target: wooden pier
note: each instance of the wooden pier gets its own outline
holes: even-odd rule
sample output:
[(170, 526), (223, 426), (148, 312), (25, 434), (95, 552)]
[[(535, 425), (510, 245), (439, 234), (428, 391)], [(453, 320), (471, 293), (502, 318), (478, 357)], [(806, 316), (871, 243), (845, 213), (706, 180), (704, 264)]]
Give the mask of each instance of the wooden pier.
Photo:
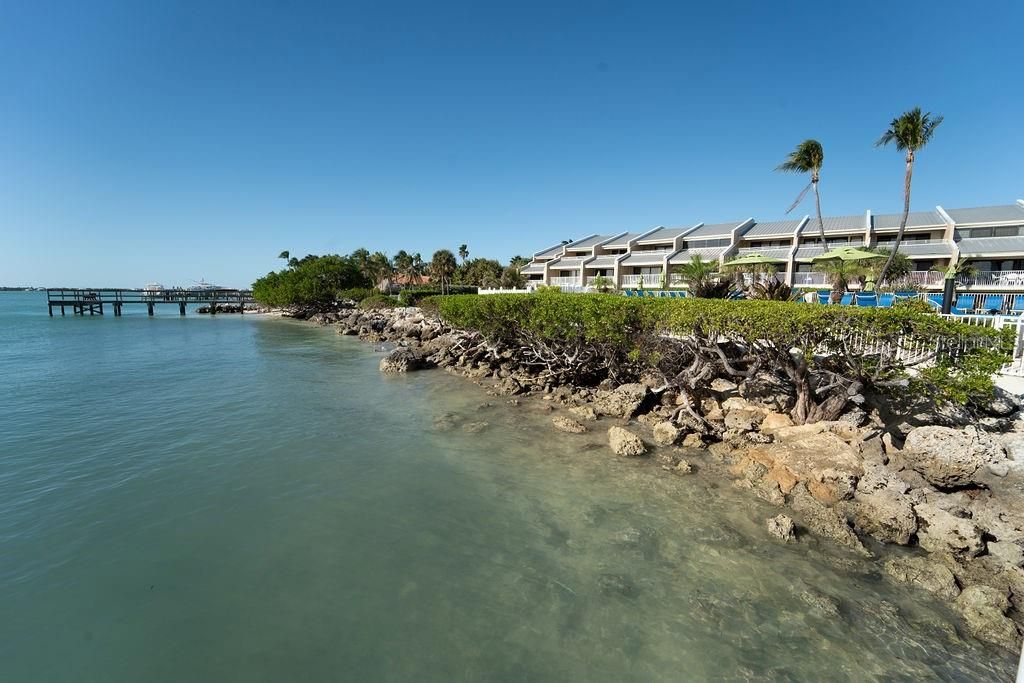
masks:
[(156, 304), (178, 304), (180, 315), (185, 316), (187, 304), (209, 304), (211, 316), (216, 314), (218, 305), (239, 305), (239, 312), (244, 312), (244, 305), (254, 303), (251, 290), (201, 288), (197, 289), (116, 289), (110, 288), (76, 289), (53, 288), (46, 290), (49, 315), (53, 317), (55, 308), (59, 308), (62, 317), (67, 307), (71, 308), (74, 315), (104, 315), (105, 306), (110, 308), (115, 316), (121, 316), (123, 305), (139, 304), (145, 305), (149, 316), (153, 316)]

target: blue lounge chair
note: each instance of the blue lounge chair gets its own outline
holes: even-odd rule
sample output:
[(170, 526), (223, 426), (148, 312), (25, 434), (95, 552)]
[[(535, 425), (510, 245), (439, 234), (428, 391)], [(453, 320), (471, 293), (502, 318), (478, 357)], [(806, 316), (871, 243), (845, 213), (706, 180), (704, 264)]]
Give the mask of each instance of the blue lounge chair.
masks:
[[(970, 295), (960, 294), (954, 306), (957, 308), (966, 311), (971, 311), (975, 309), (975, 295)], [(941, 299), (940, 304), (941, 306)]]
[(1018, 314), (1024, 313), (1024, 295), (1018, 295), (1014, 297), (1009, 313)]
[(843, 294), (840, 301), (840, 305), (851, 305), (854, 298), (854, 293), (847, 293)]
[(878, 307), (887, 308), (892, 306), (897, 298), (898, 295), (887, 293), (878, 296), (878, 301), (877, 303)]
[(632, 290), (626, 289), (628, 290), (624, 290), (624, 295), (627, 297), (631, 297), (635, 296), (635, 294), (634, 290)]
[(680, 292), (675, 291), (671, 291), (670, 290), (669, 295), (672, 299), (682, 298), (682, 296)]
[(831, 297), (831, 292), (827, 291), (819, 291), (815, 294), (817, 294), (818, 303), (823, 304), (829, 304)]
[(990, 295), (986, 296), (982, 307), (984, 311), (989, 313), (998, 314), (1002, 312), (1004, 304), (1004, 295)]
[(878, 304), (878, 298), (876, 294), (871, 293), (871, 294), (858, 293), (855, 295), (856, 301), (856, 305), (859, 307), (876, 307)]

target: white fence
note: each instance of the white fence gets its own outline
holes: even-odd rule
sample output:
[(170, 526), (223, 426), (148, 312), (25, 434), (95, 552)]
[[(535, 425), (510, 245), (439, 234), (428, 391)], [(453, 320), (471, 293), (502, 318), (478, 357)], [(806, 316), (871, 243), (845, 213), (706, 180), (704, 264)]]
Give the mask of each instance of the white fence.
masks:
[(478, 288), (478, 294), (482, 295), (493, 294), (525, 294), (533, 292), (533, 289), (499, 288)]
[(980, 273), (975, 276), (958, 276), (958, 283), (964, 286), (993, 287), (1012, 287), (1024, 290), (1024, 271), (1018, 270), (1011, 271), (993, 271)]
[(1000, 370), (1000, 374), (1017, 377), (1024, 377), (1024, 324), (1021, 324), (1021, 316), (983, 315), (958, 315), (948, 314), (942, 316), (966, 324), (1001, 329), (1012, 326), (1015, 330), (1015, 341), (1012, 353), (1012, 360)]

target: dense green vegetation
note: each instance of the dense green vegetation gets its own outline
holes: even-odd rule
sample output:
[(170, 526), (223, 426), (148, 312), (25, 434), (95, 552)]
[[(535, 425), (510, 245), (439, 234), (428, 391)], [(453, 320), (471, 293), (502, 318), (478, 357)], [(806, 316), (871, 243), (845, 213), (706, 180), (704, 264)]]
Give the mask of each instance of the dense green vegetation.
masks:
[[(992, 370), (1008, 360), (1006, 338), (995, 330), (962, 324), (909, 306), (880, 309), (769, 301), (639, 299), (589, 294), (542, 293), (531, 295), (449, 296), (429, 301), (448, 324), (477, 332), (489, 340), (527, 350), (540, 368), (565, 381), (598, 380), (607, 375), (620, 379), (654, 370), (665, 382), (696, 402), (715, 375), (740, 379), (762, 375), (777, 378), (792, 396), (792, 417), (799, 423), (835, 418), (851, 396), (866, 388), (877, 391), (905, 390), (910, 383), (939, 397), (967, 404), (992, 395)], [(914, 373), (915, 365), (928, 369)]]
[(478, 287), (522, 288), (526, 281), (518, 270), (529, 261), (521, 256), (514, 256), (506, 267), (495, 259), (469, 258), (467, 245), (461, 245), (459, 252), (463, 262), (458, 262), (451, 250), (441, 249), (434, 253), (429, 264), (418, 254), (401, 250), (393, 257), (359, 248), (348, 255), (308, 255), (301, 259), (291, 257), (289, 250), (282, 251), (278, 256), (288, 264), (282, 270), (270, 273), (253, 283), (253, 294), (258, 302), (272, 306), (328, 306), (341, 299), (362, 300), (374, 294), (413, 291), (402, 303), (408, 305), (421, 298), (432, 295), (475, 292)]

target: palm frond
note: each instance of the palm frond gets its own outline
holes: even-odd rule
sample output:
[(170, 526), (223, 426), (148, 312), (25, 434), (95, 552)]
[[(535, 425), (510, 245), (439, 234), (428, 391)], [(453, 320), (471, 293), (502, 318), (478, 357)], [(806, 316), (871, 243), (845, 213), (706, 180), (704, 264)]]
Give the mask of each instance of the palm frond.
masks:
[(813, 182), (807, 185), (800, 193), (794, 201), (785, 212), (787, 215), (801, 203), (813, 186)]

